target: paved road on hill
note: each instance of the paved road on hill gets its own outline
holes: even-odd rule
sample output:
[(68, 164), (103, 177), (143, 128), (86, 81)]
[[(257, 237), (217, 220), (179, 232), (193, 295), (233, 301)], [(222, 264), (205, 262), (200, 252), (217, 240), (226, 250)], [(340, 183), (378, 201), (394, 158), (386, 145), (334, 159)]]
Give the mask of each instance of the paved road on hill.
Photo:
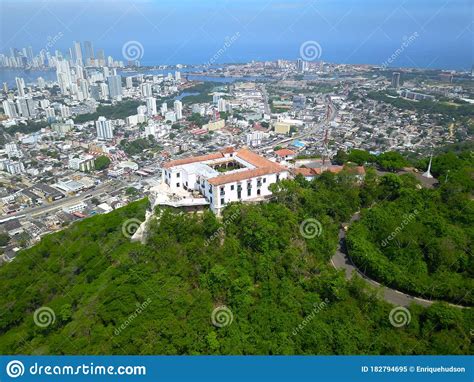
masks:
[[(348, 280), (352, 278), (354, 274), (357, 274), (370, 285), (377, 288), (383, 287), (382, 294), (384, 300), (394, 305), (401, 306), (409, 306), (412, 302), (422, 306), (427, 307), (437, 301), (426, 300), (403, 293), (397, 290), (386, 287), (374, 280), (368, 277), (361, 271), (357, 268), (350, 258), (347, 252), (346, 241), (346, 230), (341, 228), (339, 232), (339, 241), (337, 249), (331, 260), (331, 264), (337, 269), (344, 270), (346, 279)], [(358, 212), (351, 219), (351, 223), (360, 219), (360, 213)], [(464, 306), (452, 304), (451, 305), (459, 308), (464, 308)]]

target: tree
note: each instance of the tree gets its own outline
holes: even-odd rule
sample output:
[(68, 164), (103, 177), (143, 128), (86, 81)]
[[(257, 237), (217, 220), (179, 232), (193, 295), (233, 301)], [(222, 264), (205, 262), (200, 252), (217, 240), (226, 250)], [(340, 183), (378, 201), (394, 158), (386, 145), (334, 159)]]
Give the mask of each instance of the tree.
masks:
[(95, 168), (96, 170), (101, 171), (109, 167), (111, 160), (106, 156), (100, 156), (96, 158), (94, 164), (95, 164)]
[(364, 150), (352, 149), (349, 154), (348, 159), (351, 162), (353, 162), (359, 165), (363, 165), (369, 162), (373, 162), (375, 157), (368, 152)]
[(397, 171), (408, 165), (407, 161), (400, 153), (396, 152), (387, 152), (380, 154), (377, 158), (377, 162), (381, 167), (383, 169), (389, 171)]
[(8, 234), (4, 233), (0, 233), (0, 247), (2, 247), (6, 246), (9, 242), (10, 238)]
[(349, 157), (345, 150), (338, 150), (336, 155), (333, 157), (332, 162), (337, 165), (342, 165), (346, 163), (348, 161)]

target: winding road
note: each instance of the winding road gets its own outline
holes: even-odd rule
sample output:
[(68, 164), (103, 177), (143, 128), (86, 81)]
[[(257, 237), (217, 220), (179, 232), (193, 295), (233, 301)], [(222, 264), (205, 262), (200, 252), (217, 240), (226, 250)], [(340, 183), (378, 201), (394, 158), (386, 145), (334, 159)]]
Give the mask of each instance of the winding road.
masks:
[[(382, 293), (381, 297), (387, 302), (399, 306), (408, 306), (413, 303), (426, 307), (428, 307), (437, 301), (423, 299), (409, 295), (394, 289), (389, 288), (366, 276), (362, 271), (358, 269), (349, 257), (346, 244), (346, 230), (342, 227), (339, 232), (339, 241), (337, 249), (331, 260), (331, 264), (338, 270), (344, 270), (346, 279), (349, 280), (356, 274), (362, 278), (368, 284), (373, 287), (382, 288)], [(360, 212), (357, 212), (351, 219), (350, 223), (351, 223), (360, 219)], [(457, 305), (449, 303), (450, 305), (459, 308), (466, 308), (465, 306)]]

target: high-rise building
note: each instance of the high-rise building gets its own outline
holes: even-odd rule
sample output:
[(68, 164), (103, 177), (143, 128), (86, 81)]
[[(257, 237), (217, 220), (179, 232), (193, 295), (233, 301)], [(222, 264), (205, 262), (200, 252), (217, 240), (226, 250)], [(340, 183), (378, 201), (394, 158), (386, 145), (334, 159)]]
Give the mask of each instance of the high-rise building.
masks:
[(100, 116), (96, 122), (97, 138), (100, 140), (109, 140), (113, 139), (113, 128), (111, 122), (105, 118), (106, 117)]
[(83, 99), (88, 99), (90, 96), (88, 84), (88, 81), (84, 79), (80, 79), (79, 82), (80, 91), (82, 95)]
[(157, 110), (156, 99), (153, 97), (149, 97), (146, 99), (147, 113), (149, 116), (153, 116), (157, 115)]
[(60, 107), (60, 114), (62, 118), (67, 118), (71, 116), (70, 108), (68, 106), (61, 104)]
[(168, 106), (166, 102), (163, 102), (160, 109), (162, 117), (163, 116), (164, 116), (168, 110)]
[(100, 100), (100, 86), (96, 85), (91, 85), (90, 88), (90, 97), (95, 100), (97, 101)]
[(72, 78), (69, 63), (67, 60), (62, 59), (58, 59), (56, 62), (56, 70), (57, 78), (59, 85), (62, 94), (67, 94), (67, 93), (70, 88), (72, 82)]
[(21, 116), (26, 118), (30, 117), (27, 101), (25, 98), (19, 98), (16, 100), (16, 104), (18, 111), (18, 112)]
[(16, 77), (15, 79), (18, 93), (19, 98), (20, 97), (24, 97), (25, 95), (25, 84), (24, 79), (20, 77)]
[(45, 78), (40, 77), (39, 76), (37, 80), (38, 86), (40, 89), (44, 89), (46, 85), (46, 83), (44, 79)]
[(174, 110), (176, 114), (176, 117), (178, 120), (183, 118), (182, 109), (182, 102), (178, 100), (177, 99), (174, 103)]
[(400, 73), (398, 72), (393, 72), (392, 76), (391, 85), (394, 88), (399, 88), (400, 86)]
[(221, 112), (225, 112), (226, 110), (226, 105), (227, 107), (226, 100), (221, 98), (221, 99), (218, 100), (218, 111)]
[(108, 85), (104, 83), (100, 83), (100, 99), (104, 99), (102, 100), (108, 99), (109, 95), (109, 90)]
[(109, 89), (109, 93), (111, 98), (116, 98), (122, 96), (122, 85), (121, 76), (119, 75), (108, 76), (107, 81)]
[(54, 108), (50, 107), (46, 107), (48, 108), (45, 108), (45, 114), (46, 118), (54, 118), (55, 116), (55, 112)]
[(28, 109), (29, 115), (32, 117), (36, 116), (36, 112), (37, 102), (35, 101), (31, 98), (27, 98), (26, 101)]
[(73, 43), (72, 58), (74, 62), (75, 63), (81, 65), (83, 64), (83, 60), (81, 44), (82, 43), (74, 41)]
[(144, 83), (140, 85), (140, 87), (141, 93), (143, 97), (151, 97), (152, 95), (152, 87), (150, 83)]
[(178, 71), (176, 71), (175, 74), (175, 79), (177, 82), (181, 81), (181, 73)]
[(99, 66), (104, 66), (105, 64), (105, 55), (104, 50), (101, 49), (97, 51), (97, 55), (98, 63)]
[(126, 76), (126, 88), (129, 89), (133, 88), (133, 78), (132, 76), (128, 76), (127, 78)]
[(32, 46), (28, 46), (27, 50), (27, 54), (28, 62), (31, 63), (33, 62), (34, 56), (33, 50)]
[(297, 71), (300, 73), (304, 73), (307, 69), (307, 62), (300, 58), (300, 59), (297, 60)]
[(90, 65), (92, 60), (94, 59), (94, 54), (93, 45), (91, 41), (85, 41), (84, 43), (85, 59), (85, 63), (88, 65)]
[(11, 100), (4, 100), (2, 104), (5, 114), (10, 118), (14, 118), (18, 117), (17, 111), (14, 102)]

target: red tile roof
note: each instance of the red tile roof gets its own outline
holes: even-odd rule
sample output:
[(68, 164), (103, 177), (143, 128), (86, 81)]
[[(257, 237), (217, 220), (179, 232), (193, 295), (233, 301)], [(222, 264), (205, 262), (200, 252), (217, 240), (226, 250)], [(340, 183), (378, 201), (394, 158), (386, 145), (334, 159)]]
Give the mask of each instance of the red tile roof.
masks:
[(224, 158), (224, 154), (234, 153), (234, 156), (239, 158), (256, 168), (242, 171), (224, 174), (208, 179), (209, 183), (213, 185), (219, 185), (269, 174), (274, 174), (286, 171), (286, 168), (259, 155), (247, 149), (240, 149), (236, 151), (232, 148), (228, 147), (217, 153), (214, 153), (201, 156), (185, 158), (171, 161), (164, 164), (163, 167), (166, 168), (193, 163), (201, 162)]
[(193, 163), (200, 162), (222, 158), (225, 156), (222, 153), (218, 152), (219, 153), (215, 153), (199, 156), (186, 158), (174, 160), (168, 162), (163, 165), (164, 168), (169, 168), (177, 166), (182, 165)]
[(281, 157), (285, 157), (291, 155), (295, 155), (295, 152), (289, 149), (284, 148), (276, 151), (275, 150), (275, 154)]

